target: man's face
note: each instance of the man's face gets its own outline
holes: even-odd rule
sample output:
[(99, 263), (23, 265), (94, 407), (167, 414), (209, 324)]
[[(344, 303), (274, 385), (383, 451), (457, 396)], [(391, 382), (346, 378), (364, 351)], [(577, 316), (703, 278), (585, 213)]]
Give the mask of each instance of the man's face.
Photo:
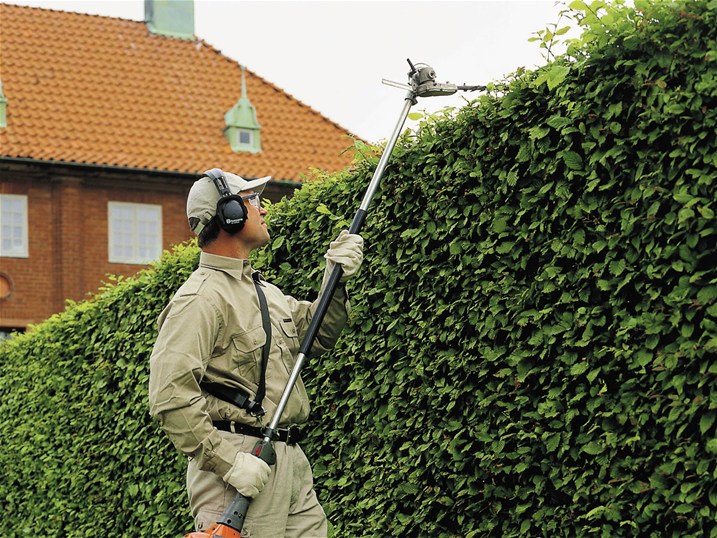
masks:
[(271, 238), (264, 218), (267, 212), (261, 205), (259, 195), (251, 191), (244, 191), (240, 193), (247, 210), (248, 217), (240, 233), (240, 238), (252, 248), (258, 248), (267, 244)]

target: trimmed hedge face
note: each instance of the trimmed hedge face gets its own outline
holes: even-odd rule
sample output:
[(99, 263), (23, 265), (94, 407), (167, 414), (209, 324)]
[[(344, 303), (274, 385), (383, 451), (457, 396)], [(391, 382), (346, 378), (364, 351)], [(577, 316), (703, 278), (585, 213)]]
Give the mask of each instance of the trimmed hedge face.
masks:
[[(430, 121), (415, 135), (400, 139), (362, 232), (366, 240), (366, 259), (359, 276), (349, 284), (354, 306), (350, 324), (333, 353), (309, 363), (304, 373), (314, 406), (305, 449), (313, 463), (319, 495), (338, 536), (717, 536), (717, 392), (717, 283), (714, 179), (717, 171), (717, 2), (637, 4), (641, 12), (617, 7), (601, 20), (587, 17), (582, 45), (537, 72), (517, 74), (501, 95), (491, 92), (453, 117)], [(147, 415), (147, 368), (158, 312), (196, 263), (196, 246), (169, 254), (151, 271), (109, 287), (93, 301), (73, 306), (24, 335), (1, 345), (0, 416), (3, 516), (0, 529), (5, 535), (94, 536), (97, 528), (112, 529), (112, 536), (178, 536), (191, 528), (183, 486), (184, 463)], [(371, 155), (349, 171), (308, 184), (291, 199), (271, 207), (272, 245), (258, 255), (254, 263), (287, 292), (302, 297), (318, 291), (326, 245), (352, 217), (376, 163)]]
[(156, 333), (156, 319), (167, 300), (193, 269), (197, 258), (197, 248), (178, 248), (151, 271), (142, 272), (138, 277), (110, 285), (92, 301), (69, 306), (64, 313), (54, 316), (25, 334), (0, 344), (2, 371), (0, 379), (0, 455), (2, 512), (0, 532), (7, 537), (41, 535), (50, 537), (111, 536), (175, 536), (187, 529), (190, 519), (184, 487), (185, 465), (157, 426), (149, 419), (147, 402), (148, 360)]

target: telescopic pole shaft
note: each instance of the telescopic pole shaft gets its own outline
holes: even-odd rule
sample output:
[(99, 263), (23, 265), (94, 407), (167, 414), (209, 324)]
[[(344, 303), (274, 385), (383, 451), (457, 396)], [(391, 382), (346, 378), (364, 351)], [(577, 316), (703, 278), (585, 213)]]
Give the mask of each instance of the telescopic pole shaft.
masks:
[(352, 233), (357, 233), (360, 229), (363, 223), (364, 217), (360, 216), (361, 212), (366, 213), (391, 155), (402, 130), (406, 119), (412, 105), (416, 103), (416, 95), (413, 91), (409, 91), (405, 99), (404, 107), (402, 111), (397, 124), (381, 157), (367, 189), (359, 209), (356, 214), (350, 228), (357, 227)]
[[(266, 436), (267, 441), (278, 425), (281, 415), (287, 404), (293, 388), (297, 381), (304, 363), (309, 354), (322, 322), (330, 304), (343, 272), (342, 266), (337, 264), (331, 273), (301, 345), (297, 359), (273, 417), (267, 429)], [(348, 231), (353, 234), (358, 233), (363, 226), (370, 204), (402, 129), (411, 107), (416, 101), (416, 96), (413, 91), (409, 91), (398, 122), (384, 150), (363, 198), (362, 202), (353, 219)]]

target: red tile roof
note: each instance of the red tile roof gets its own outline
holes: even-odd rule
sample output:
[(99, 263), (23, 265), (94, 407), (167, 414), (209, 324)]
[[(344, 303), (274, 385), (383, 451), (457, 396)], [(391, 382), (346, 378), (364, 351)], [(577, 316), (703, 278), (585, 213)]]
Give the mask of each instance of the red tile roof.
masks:
[(241, 66), (201, 39), (183, 40), (151, 34), (143, 22), (60, 11), (0, 4), (0, 79), (7, 102), (7, 128), (0, 128), (0, 158), (5, 157), (196, 173), (215, 166), (251, 177), (271, 175), (276, 179), (297, 180), (312, 167), (333, 172), (348, 165), (352, 155), (343, 151), (353, 144), (346, 130), (246, 68), (247, 93), (261, 123), (262, 153), (234, 153), (223, 135), (224, 115), (241, 97)]

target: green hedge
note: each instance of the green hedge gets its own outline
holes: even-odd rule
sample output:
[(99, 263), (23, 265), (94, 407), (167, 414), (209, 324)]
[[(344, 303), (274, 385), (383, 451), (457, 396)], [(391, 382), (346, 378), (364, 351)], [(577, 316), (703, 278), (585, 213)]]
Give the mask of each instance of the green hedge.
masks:
[[(717, 171), (717, 1), (637, 4), (634, 10), (616, 5), (594, 13), (602, 2), (570, 4), (585, 31), (564, 55), (535, 72), (521, 72), (452, 117), (430, 119), (415, 135), (404, 135), (397, 146), (366, 221), (366, 263), (350, 287), (354, 305), (350, 324), (334, 352), (309, 363), (304, 375), (314, 405), (305, 449), (314, 465), (317, 488), (337, 536), (656, 536), (717, 536), (717, 360), (717, 287), (714, 177)], [(196, 263), (197, 248), (185, 245), (136, 278), (110, 285), (91, 302), (74, 305), (26, 334), (1, 344), (0, 411), (0, 499), (5, 499), (0, 530), (7, 536), (94, 536), (99, 528), (115, 536), (178, 536), (190, 529), (183, 486), (184, 463), (147, 415), (147, 363), (159, 310)], [(349, 171), (316, 180), (271, 209), (272, 245), (258, 255), (254, 263), (286, 291), (301, 296), (317, 292), (326, 244), (351, 219), (376, 164), (369, 154)], [(546, 50), (561, 33), (557, 28), (540, 36)]]
[(166, 256), (155, 270), (141, 273), (138, 277), (107, 286), (93, 301), (70, 305), (63, 314), (56, 315), (22, 335), (0, 344), (0, 438), (1, 499), (0, 532), (5, 536), (175, 536), (188, 526), (189, 517), (182, 473), (185, 466), (173, 448), (147, 414), (148, 359), (156, 332), (156, 319), (164, 304), (193, 268), (197, 258), (197, 248), (178, 248), (172, 256)]

